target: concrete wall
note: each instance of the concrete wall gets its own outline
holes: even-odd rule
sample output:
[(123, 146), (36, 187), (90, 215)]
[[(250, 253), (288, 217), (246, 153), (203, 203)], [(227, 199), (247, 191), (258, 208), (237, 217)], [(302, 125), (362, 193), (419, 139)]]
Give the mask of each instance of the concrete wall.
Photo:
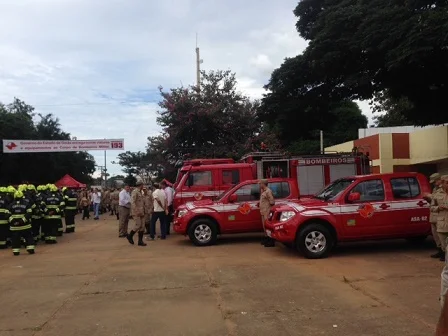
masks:
[(339, 152), (351, 152), (354, 146), (354, 141), (351, 141), (328, 147), (325, 148), (325, 153), (330, 153), (328, 154)]
[(411, 164), (417, 164), (426, 162), (437, 161), (448, 159), (448, 126), (440, 126), (428, 129), (425, 129), (411, 133), (409, 141), (410, 145), (410, 150)]

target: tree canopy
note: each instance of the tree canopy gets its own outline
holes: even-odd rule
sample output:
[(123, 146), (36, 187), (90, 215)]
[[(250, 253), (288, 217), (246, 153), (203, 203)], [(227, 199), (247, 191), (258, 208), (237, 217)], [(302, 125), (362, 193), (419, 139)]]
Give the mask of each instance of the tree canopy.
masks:
[(266, 88), (270, 91), (263, 100), (264, 119), (280, 127), (284, 142), (291, 139), (295, 128), (299, 133), (313, 128), (308, 126), (323, 124), (331, 112), (331, 106), (349, 100), (368, 100), (381, 96), (380, 103), (377, 107), (392, 107), (385, 104), (384, 98), (395, 107), (400, 101), (400, 112), (394, 111), (396, 117), (399, 113), (409, 123), (417, 125), (437, 124), (448, 121), (447, 106), (448, 87), (446, 83), (448, 72), (448, 2), (440, 0), (413, 0), (409, 1), (395, 0), (301, 0), (293, 12), (298, 18), (296, 26), (299, 34), (310, 43), (303, 54), (285, 60), (281, 67), (274, 71)]
[[(65, 153), (42, 153), (0, 154), (0, 185), (18, 184), (26, 181), (31, 183), (40, 184), (52, 183), (66, 174), (69, 174), (79, 181), (88, 184), (91, 180), (90, 174), (94, 173), (94, 160), (92, 156), (85, 152), (67, 152)], [(51, 115), (35, 115), (33, 107), (16, 98), (11, 104), (7, 105), (0, 104), (0, 139), (53, 140), (70, 140), (70, 135), (62, 130), (58, 119)], [(37, 118), (37, 122), (33, 121)]]
[(201, 86), (200, 90), (195, 86), (173, 88), (166, 92), (160, 87), (161, 99), (157, 122), (163, 129), (161, 134), (148, 138), (148, 157), (161, 165), (159, 172), (168, 177), (174, 178), (175, 172), (174, 165), (178, 160), (190, 158), (225, 157), (241, 158), (242, 154), (255, 149), (259, 149), (262, 141), (273, 150), (279, 147), (274, 134), (259, 118), (259, 102), (251, 100), (238, 91), (235, 74), (230, 71), (212, 71), (201, 73)]

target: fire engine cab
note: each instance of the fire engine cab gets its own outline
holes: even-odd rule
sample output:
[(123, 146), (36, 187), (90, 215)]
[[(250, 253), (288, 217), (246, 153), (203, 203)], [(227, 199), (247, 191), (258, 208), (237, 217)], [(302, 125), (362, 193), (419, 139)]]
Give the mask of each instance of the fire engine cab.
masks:
[(267, 178), (288, 178), (296, 180), (300, 196), (308, 196), (313, 195), (319, 191), (326, 185), (333, 181), (346, 176), (370, 174), (370, 160), (366, 154), (354, 152), (316, 155), (290, 156), (280, 152), (255, 152), (244, 155), (240, 162), (236, 163), (231, 159), (201, 159), (186, 161), (180, 169), (175, 183), (174, 208), (187, 202), (208, 199), (214, 199), (237, 184), (247, 180)]

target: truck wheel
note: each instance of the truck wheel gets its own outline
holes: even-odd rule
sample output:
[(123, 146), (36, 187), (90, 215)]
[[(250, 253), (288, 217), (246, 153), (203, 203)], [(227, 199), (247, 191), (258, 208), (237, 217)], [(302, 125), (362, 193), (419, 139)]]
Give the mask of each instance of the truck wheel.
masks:
[(298, 249), (306, 258), (311, 259), (318, 259), (327, 257), (330, 251), (334, 245), (334, 238), (327, 228), (323, 224), (313, 223), (304, 227), (299, 233), (297, 237), (296, 245)]
[(217, 239), (217, 229), (215, 223), (209, 219), (204, 218), (202, 219), (198, 219), (193, 222), (189, 229), (188, 234), (191, 241), (197, 246), (207, 246), (215, 244)]

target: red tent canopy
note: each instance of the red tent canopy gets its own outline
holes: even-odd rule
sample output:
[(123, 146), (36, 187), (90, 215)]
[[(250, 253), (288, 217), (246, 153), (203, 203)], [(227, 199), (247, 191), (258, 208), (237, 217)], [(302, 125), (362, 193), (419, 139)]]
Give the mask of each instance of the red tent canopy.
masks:
[(70, 175), (66, 174), (66, 175), (56, 182), (55, 183), (56, 186), (60, 188), (60, 187), (77, 188), (84, 188), (87, 186), (86, 185), (77, 181), (72, 177)]

